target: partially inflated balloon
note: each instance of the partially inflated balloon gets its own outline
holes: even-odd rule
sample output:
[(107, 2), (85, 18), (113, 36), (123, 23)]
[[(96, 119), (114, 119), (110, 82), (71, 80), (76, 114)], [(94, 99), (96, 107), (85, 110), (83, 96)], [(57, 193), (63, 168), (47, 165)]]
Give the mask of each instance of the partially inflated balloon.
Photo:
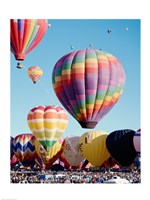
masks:
[(10, 22), (10, 33), (11, 47), (11, 51), (14, 55), (16, 60), (24, 60), (27, 54), (38, 45), (41, 41), (43, 37), (47, 30), (48, 26), (48, 21), (45, 19), (11, 19)]
[(110, 157), (110, 155), (106, 147), (106, 139), (108, 135), (106, 132), (102, 131), (98, 131), (92, 130), (94, 131), (87, 132), (83, 134), (80, 138), (79, 143), (81, 151), (84, 157), (85, 158), (94, 166), (101, 166), (104, 162), (105, 161)]
[(28, 76), (30, 77), (34, 84), (39, 80), (43, 73), (43, 70), (38, 66), (33, 66), (29, 68), (28, 71)]
[(110, 154), (119, 164), (123, 166), (127, 166), (131, 165), (133, 161), (137, 155), (137, 153), (134, 147), (133, 140), (134, 134), (135, 136), (135, 132), (134, 130), (126, 129), (124, 130), (117, 130), (113, 132), (110, 133), (107, 138), (106, 143), (107, 148)]
[(110, 54), (99, 50), (88, 49), (86, 50), (82, 50), (74, 51), (64, 56), (58, 60), (54, 67), (52, 75), (53, 87), (56, 94), (59, 100), (66, 109), (80, 124), (84, 128), (94, 128), (96, 125), (111, 109), (114, 106), (121, 96), (124, 88), (125, 80), (125, 73), (123, 68), (121, 64), (117, 58)]
[(14, 139), (11, 135), (10, 138), (10, 158), (11, 160), (14, 154), (13, 149), (13, 143)]
[(61, 157), (65, 163), (65, 165), (67, 161), (67, 165), (74, 166), (78, 166), (84, 159), (84, 158), (81, 153), (79, 146), (79, 142), (80, 136), (69, 136), (65, 138), (64, 141), (62, 148), (63, 148), (63, 153), (62, 151)]
[(14, 138), (13, 145), (13, 150), (15, 154), (15, 155), (22, 164), (27, 167), (34, 164), (35, 162), (36, 155), (34, 143), (35, 142), (35, 138), (34, 135), (30, 134), (21, 134), (19, 135)]
[(80, 169), (88, 169), (92, 166), (90, 162), (86, 159), (84, 159), (80, 164), (78, 167)]
[(48, 153), (52, 147), (58, 140), (62, 135), (67, 127), (68, 123), (68, 117), (67, 113), (60, 107), (58, 106), (54, 106), (48, 105), (50, 106), (39, 106), (32, 109), (30, 111), (27, 118), (28, 122), (28, 125), (30, 129), (36, 138), (43, 146)]
[(12, 158), (11, 157), (11, 162), (10, 163), (11, 167), (12, 167), (19, 163), (19, 160), (18, 159), (14, 154)]
[(53, 166), (51, 165), (58, 159), (61, 154), (63, 150), (62, 149), (62, 144), (64, 140), (63, 138), (59, 138), (57, 142), (53, 145), (50, 151), (50, 152), (47, 153), (43, 146), (42, 146), (37, 139), (35, 142), (35, 148), (38, 155), (42, 160), (44, 163), (45, 164), (49, 166)]
[(134, 147), (136, 151), (136, 152), (140, 153), (141, 151), (141, 129), (140, 129), (136, 131), (134, 135), (133, 140)]

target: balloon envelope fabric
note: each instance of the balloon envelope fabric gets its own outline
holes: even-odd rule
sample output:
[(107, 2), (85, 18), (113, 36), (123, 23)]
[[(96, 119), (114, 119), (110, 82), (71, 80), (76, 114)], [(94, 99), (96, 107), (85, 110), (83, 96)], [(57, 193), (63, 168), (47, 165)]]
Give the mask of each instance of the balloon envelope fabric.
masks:
[(39, 80), (43, 73), (42, 69), (38, 66), (33, 66), (29, 68), (28, 71), (28, 76), (30, 77), (34, 84)]
[(106, 132), (102, 131), (99, 131), (93, 130), (88, 132), (87, 132), (82, 135), (79, 140), (80, 149), (85, 159), (86, 159), (92, 164), (90, 165), (97, 166), (101, 166), (110, 156), (110, 155), (106, 147), (106, 139), (108, 135)]
[(10, 138), (10, 158), (11, 160), (14, 154), (13, 149), (13, 141), (14, 139), (11, 135)]
[(62, 152), (62, 144), (64, 140), (63, 138), (59, 138), (57, 142), (53, 145), (50, 151), (50, 152), (47, 153), (43, 146), (40, 144), (38, 140), (35, 140), (35, 148), (38, 155), (42, 160), (44, 163), (45, 164), (50, 166), (48, 167), (52, 166), (52, 165), (59, 157)]
[(134, 146), (136, 151), (139, 153), (141, 152), (141, 141), (140, 143), (141, 139), (141, 129), (140, 129), (136, 131), (134, 136), (133, 139)]
[(13, 150), (15, 154), (15, 155), (23, 165), (27, 167), (34, 164), (35, 163), (36, 153), (34, 144), (35, 140), (35, 139), (34, 135), (26, 133), (27, 134), (21, 134), (15, 137), (13, 143)]
[(47, 152), (49, 152), (51, 148), (58, 140), (61, 137), (68, 125), (68, 117), (67, 113), (60, 107), (58, 106), (54, 106), (48, 105), (50, 106), (46, 106), (40, 105), (42, 106), (38, 106), (30, 110), (30, 111), (27, 118), (28, 122), (28, 125), (33, 134), (36, 138), (43, 146)]
[(117, 130), (113, 132), (111, 132), (108, 136), (106, 140), (106, 145), (108, 150), (110, 154), (119, 164), (123, 166), (127, 166), (131, 165), (133, 161), (137, 155), (137, 153), (134, 147), (133, 140), (134, 134), (135, 136), (135, 131), (133, 130), (127, 129), (123, 129), (125, 130)]
[(68, 165), (77, 167), (84, 159), (84, 158), (80, 150), (79, 146), (79, 142), (80, 136), (69, 136), (65, 138), (62, 146), (63, 151), (61, 155), (61, 157), (67, 166)]
[(122, 94), (124, 88), (125, 80), (126, 79), (124, 70), (119, 60), (114, 56), (108, 53), (98, 50), (91, 49), (82, 50), (74, 51), (64, 56), (58, 60), (54, 67), (52, 75), (53, 88), (58, 98), (62, 104), (66, 109), (80, 124), (84, 128), (94, 128), (99, 121), (107, 114), (116, 103), (119, 99)]
[(14, 55), (16, 60), (24, 60), (27, 54), (34, 48), (39, 44), (43, 37), (46, 32), (48, 25), (48, 21), (45, 19), (11, 19), (10, 22), (10, 31), (11, 47), (11, 51)]

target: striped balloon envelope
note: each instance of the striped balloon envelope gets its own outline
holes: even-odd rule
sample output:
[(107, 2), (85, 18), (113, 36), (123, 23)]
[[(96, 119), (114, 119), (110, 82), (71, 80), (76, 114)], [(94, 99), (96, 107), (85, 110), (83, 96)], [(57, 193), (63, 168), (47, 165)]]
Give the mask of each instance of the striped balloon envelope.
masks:
[(51, 167), (54, 162), (58, 159), (63, 150), (62, 149), (62, 145), (64, 140), (63, 138), (59, 138), (57, 142), (52, 146), (51, 150), (47, 153), (43, 146), (43, 144), (42, 146), (38, 140), (35, 141), (35, 148), (38, 155), (42, 160), (45, 165), (47, 165), (47, 167)]
[(52, 77), (53, 87), (56, 94), (59, 100), (66, 109), (80, 124), (84, 128), (94, 128), (96, 125), (111, 109), (114, 106), (121, 96), (124, 88), (126, 76), (122, 65), (118, 59), (114, 56), (109, 53), (104, 52), (100, 50), (87, 49), (83, 50), (74, 51), (60, 58), (55, 65), (53, 70)]
[(30, 77), (34, 84), (39, 80), (43, 73), (43, 70), (38, 66), (33, 66), (29, 68), (28, 71), (28, 76)]
[(10, 42), (11, 47), (11, 51), (14, 55), (16, 60), (24, 60), (27, 54), (38, 45), (41, 41), (43, 37), (46, 32), (48, 27), (48, 23), (47, 19), (11, 19), (10, 22), (10, 38), (11, 44)]
[(45, 106), (41, 105), (31, 109), (27, 117), (28, 125), (30, 129), (36, 138), (43, 146), (47, 152), (49, 152), (51, 148), (58, 140), (61, 137), (68, 125), (68, 117), (67, 113), (60, 107), (58, 106), (54, 106), (48, 105), (50, 106)]
[(13, 150), (15, 154), (15, 155), (20, 162), (26, 167), (33, 165), (34, 165), (36, 156), (35, 145), (34, 146), (35, 138), (33, 134), (29, 134), (27, 133), (25, 134), (20, 134), (15, 137), (13, 141)]

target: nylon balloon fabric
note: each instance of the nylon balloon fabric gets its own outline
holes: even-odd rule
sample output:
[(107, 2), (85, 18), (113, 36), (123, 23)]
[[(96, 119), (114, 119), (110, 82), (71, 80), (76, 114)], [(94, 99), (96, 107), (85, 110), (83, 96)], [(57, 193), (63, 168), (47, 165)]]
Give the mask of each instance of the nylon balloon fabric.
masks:
[(134, 147), (136, 151), (136, 152), (140, 153), (141, 151), (141, 129), (138, 129), (135, 133), (134, 138), (133, 136), (133, 141)]
[(38, 66), (31, 66), (28, 70), (28, 76), (30, 77), (34, 84), (39, 80), (43, 73), (43, 70)]
[(123, 166), (127, 166), (131, 165), (133, 161), (137, 155), (137, 153), (134, 147), (133, 140), (134, 134), (135, 136), (135, 131), (133, 130), (127, 129), (123, 129), (125, 130), (117, 130), (113, 132), (111, 132), (108, 136), (106, 140), (106, 145), (108, 150), (110, 154), (119, 164)]
[(65, 108), (80, 124), (84, 128), (94, 128), (99, 121), (108, 113), (117, 102), (121, 96), (124, 88), (126, 76), (122, 65), (118, 59), (114, 56), (101, 50), (87, 49), (83, 50), (74, 51), (70, 53), (65, 55), (59, 59), (55, 65), (53, 70), (52, 77), (53, 87), (57, 97), (61, 103)]
[(84, 158), (88, 160), (93, 166), (101, 166), (110, 156), (110, 155), (106, 147), (106, 139), (108, 135), (106, 132), (97, 130), (98, 131), (94, 130), (87, 132), (82, 135), (79, 140), (80, 149)]
[(16, 60), (24, 60), (27, 54), (37, 46), (41, 41), (43, 37), (47, 30), (48, 26), (48, 21), (45, 19), (11, 19), (10, 22), (10, 41), (11, 51), (14, 55)]
[(63, 138), (59, 138), (57, 142), (53, 145), (50, 151), (50, 153), (49, 151), (47, 155), (47, 153), (43, 146), (40, 144), (38, 140), (35, 140), (35, 148), (38, 155), (42, 160), (44, 164), (48, 166), (50, 168), (54, 162), (58, 159), (62, 152), (62, 144), (64, 140)]
[(31, 109), (27, 117), (28, 125), (33, 134), (36, 138), (43, 146), (48, 153), (52, 147), (58, 140), (61, 137), (68, 125), (68, 117), (67, 113), (60, 107), (58, 106), (54, 106), (48, 105), (50, 106), (46, 106), (40, 105), (42, 106), (33, 107), (35, 108)]
[(71, 165), (69, 166), (74, 166), (76, 167), (81, 164), (81, 163), (84, 159), (84, 158), (81, 153), (79, 146), (79, 142), (80, 136), (69, 136), (65, 138), (62, 146), (63, 151), (61, 155), (61, 157), (66, 165), (68, 166)]
[(35, 160), (37, 153), (36, 155), (35, 148), (35, 144), (34, 146), (35, 139), (34, 135), (26, 133), (27, 134), (20, 134), (15, 137), (13, 141), (13, 150), (15, 155), (20, 162), (26, 167), (30, 166), (35, 164)]

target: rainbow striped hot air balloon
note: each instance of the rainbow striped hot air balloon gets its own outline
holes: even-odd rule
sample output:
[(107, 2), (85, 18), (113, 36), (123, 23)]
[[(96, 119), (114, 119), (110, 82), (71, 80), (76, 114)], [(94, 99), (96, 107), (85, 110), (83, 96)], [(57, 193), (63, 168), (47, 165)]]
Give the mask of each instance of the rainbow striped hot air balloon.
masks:
[(48, 105), (50, 106), (39, 106), (32, 109), (31, 110), (29, 113), (27, 118), (29, 127), (32, 132), (36, 138), (43, 146), (47, 152), (49, 152), (51, 148), (58, 140), (60, 138), (67, 127), (68, 123), (68, 117), (67, 113), (60, 107), (58, 106), (54, 106)]
[(43, 73), (42, 69), (38, 66), (33, 66), (29, 68), (28, 71), (28, 76), (30, 77), (34, 84), (39, 80)]
[(24, 60), (27, 54), (34, 48), (39, 44), (47, 30), (48, 26), (48, 22), (47, 19), (11, 19), (10, 22), (10, 36), (11, 44), (10, 42), (11, 47), (11, 51), (14, 55), (16, 60)]
[(82, 50), (74, 51), (64, 56), (58, 60), (54, 67), (52, 76), (53, 86), (55, 92), (58, 98), (62, 104), (66, 109), (80, 124), (84, 128), (94, 128), (99, 121), (107, 114), (116, 103), (119, 99), (122, 94), (124, 88), (125, 80), (125, 73), (123, 68), (121, 64), (117, 58), (110, 54), (99, 50), (88, 49)]

